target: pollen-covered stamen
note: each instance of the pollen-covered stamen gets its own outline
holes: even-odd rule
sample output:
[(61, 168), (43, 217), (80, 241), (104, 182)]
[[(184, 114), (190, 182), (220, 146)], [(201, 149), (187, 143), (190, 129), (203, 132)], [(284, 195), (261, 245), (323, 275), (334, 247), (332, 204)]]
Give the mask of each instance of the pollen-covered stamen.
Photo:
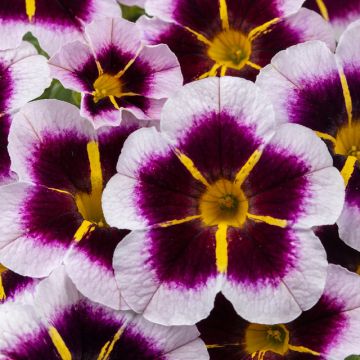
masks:
[(125, 73), (133, 64), (137, 58), (138, 54), (133, 58), (129, 61), (124, 68), (117, 73), (113, 74), (106, 73), (98, 60), (95, 60), (99, 75), (93, 84), (94, 91), (92, 93), (94, 102), (96, 103), (105, 98), (109, 98), (112, 103), (116, 109), (120, 110), (120, 106), (117, 102), (117, 98), (128, 96), (139, 96), (139, 94), (129, 91), (124, 91), (123, 84), (120, 79)]
[(231, 30), (226, 30), (217, 35), (212, 41), (208, 49), (208, 56), (218, 64), (222, 66), (239, 70), (245, 66), (250, 57), (251, 53), (251, 43), (246, 35), (238, 31), (229, 29)]
[(319, 353), (303, 346), (294, 346), (289, 344), (290, 338), (290, 334), (287, 328), (283, 324), (275, 325), (270, 325), (250, 324), (246, 330), (245, 337), (245, 349), (251, 356), (253, 360), (263, 360), (268, 352), (277, 354), (282, 356), (291, 351), (319, 356)]
[(225, 224), (229, 226), (241, 227), (246, 220), (246, 216), (249, 205), (244, 193), (239, 186), (228, 180), (224, 179), (221, 179), (210, 185), (200, 199), (199, 206), (202, 220), (206, 225), (211, 226), (221, 224)]
[(239, 203), (238, 199), (234, 196), (229, 194), (225, 194), (219, 201), (219, 205), (221, 210), (224, 211), (234, 212), (238, 207), (238, 203)]
[(348, 155), (351, 156), (358, 157), (356, 158), (360, 160), (360, 148), (357, 146), (353, 145), (349, 151), (348, 150)]
[(351, 125), (347, 125), (343, 127), (339, 130), (335, 140), (335, 145), (334, 150), (336, 154), (344, 155), (349, 156), (353, 156), (360, 160), (360, 124), (358, 121), (354, 121)]
[(96, 103), (102, 99), (112, 96), (117, 97), (121, 97), (123, 93), (122, 92), (122, 84), (118, 75), (112, 75), (105, 73), (97, 78), (93, 85), (94, 89), (95, 89), (93, 93), (94, 101)]
[(218, 273), (226, 273), (228, 266), (228, 249), (227, 232), (228, 226), (238, 227), (242, 227), (246, 220), (249, 205), (245, 195), (239, 185), (226, 179), (221, 179), (216, 182), (208, 186), (205, 192), (200, 199), (199, 206), (202, 222), (208, 226), (217, 226), (215, 237), (216, 243), (216, 262)]

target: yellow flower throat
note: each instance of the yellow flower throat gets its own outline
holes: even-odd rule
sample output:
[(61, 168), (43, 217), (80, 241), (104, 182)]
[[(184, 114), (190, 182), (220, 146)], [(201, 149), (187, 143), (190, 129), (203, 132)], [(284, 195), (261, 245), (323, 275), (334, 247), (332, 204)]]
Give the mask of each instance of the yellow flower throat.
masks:
[(256, 27), (251, 30), (246, 34), (241, 31), (230, 26), (227, 4), (226, 0), (219, 0), (219, 13), (221, 22), (222, 30), (217, 33), (212, 39), (209, 39), (204, 35), (188, 27), (184, 28), (197, 37), (198, 40), (207, 46), (207, 55), (215, 63), (210, 70), (201, 75), (198, 79), (205, 78), (211, 76), (217, 76), (219, 71), (221, 76), (224, 76), (229, 68), (232, 69), (239, 70), (246, 66), (249, 66), (257, 70), (261, 70), (261, 66), (251, 61), (250, 60), (252, 49), (252, 44), (255, 39), (271, 31), (273, 26), (281, 20), (280, 18), (275, 18), (268, 21), (263, 24)]

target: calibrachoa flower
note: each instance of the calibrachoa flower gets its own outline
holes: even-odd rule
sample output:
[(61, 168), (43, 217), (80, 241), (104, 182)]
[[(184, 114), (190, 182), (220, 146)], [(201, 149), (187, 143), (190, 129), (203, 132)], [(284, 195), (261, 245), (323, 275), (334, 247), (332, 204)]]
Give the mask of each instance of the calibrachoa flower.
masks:
[(210, 360), (279, 360), (283, 359), (290, 360), (341, 360), (350, 355), (360, 353), (360, 335), (359, 331), (360, 311), (360, 277), (347, 271), (339, 266), (330, 265), (325, 290), (319, 302), (311, 309), (305, 312), (297, 319), (287, 324), (265, 325), (247, 322), (237, 315), (232, 306), (225, 298), (219, 295), (216, 300), (215, 307), (207, 319), (199, 323), (198, 327), (210, 353)]
[(103, 195), (104, 217), (110, 225), (124, 227), (133, 230), (116, 248), (113, 263), (122, 294), (130, 307), (152, 321), (164, 324), (190, 324), (205, 318), (211, 310), (216, 294), (221, 290), (243, 317), (252, 321), (269, 323), (290, 321), (317, 302), (324, 288), (327, 264), (323, 247), (310, 228), (316, 225), (335, 223), (343, 205), (344, 187), (340, 174), (332, 165), (332, 159), (324, 143), (310, 130), (299, 125), (287, 124), (277, 129), (271, 104), (252, 82), (237, 78), (223, 77), (205, 79), (187, 85), (166, 103), (161, 116), (160, 133), (153, 128), (140, 129), (128, 138), (120, 155), (116, 174), (108, 183)]
[(330, 22), (334, 29), (338, 38), (349, 24), (354, 21), (360, 18), (360, 0), (340, 0), (342, 1), (334, 0), (306, 0), (304, 6), (310, 9), (314, 10), (318, 12), (322, 15), (324, 19)]
[(85, 31), (88, 38), (88, 44), (74, 42), (66, 45), (50, 61), (53, 76), (57, 78), (67, 87), (83, 93), (81, 110), (83, 115), (93, 119), (96, 127), (105, 124), (120, 124), (122, 110), (128, 110), (140, 119), (159, 119), (160, 111), (165, 99), (182, 85), (182, 78), (179, 64), (175, 56), (166, 45), (150, 46), (142, 46), (140, 33), (136, 25), (123, 19), (105, 19), (94, 22), (86, 27)]
[(206, 349), (202, 341), (198, 338), (199, 334), (195, 326), (167, 327), (150, 323), (140, 316), (130, 312), (116, 311), (91, 302), (79, 294), (73, 284), (66, 276), (64, 270), (60, 268), (38, 286), (32, 306), (8, 305), (4, 308), (0, 308), (0, 359), (33, 360), (45, 359), (50, 360), (79, 360), (86, 359), (109, 360), (159, 360), (187, 360), (194, 359), (205, 360), (209, 358)]
[(275, 56), (270, 65), (262, 71), (258, 79), (258, 84), (268, 93), (274, 104), (276, 116), (279, 122), (290, 122), (304, 125), (314, 130), (328, 145), (334, 155), (335, 164), (340, 169), (347, 187), (346, 192), (345, 206), (341, 216), (337, 222), (341, 239), (354, 248), (360, 251), (360, 165), (359, 161), (360, 157), (360, 48), (354, 45), (360, 43), (360, 21), (351, 25), (341, 38), (334, 56), (322, 42), (311, 42), (295, 46)]
[(0, 211), (3, 215), (0, 221), (0, 262), (12, 270), (24, 276), (45, 277), (60, 264), (64, 263), (67, 272), (80, 291), (93, 300), (115, 308), (122, 307), (119, 291), (115, 282), (112, 264), (113, 253), (116, 246), (129, 231), (110, 228), (105, 222), (102, 211), (101, 198), (104, 185), (116, 171), (116, 163), (124, 141), (131, 132), (138, 128), (137, 124), (130, 121), (118, 127), (104, 127), (95, 132), (91, 122), (80, 117), (78, 109), (72, 105), (57, 100), (43, 100), (27, 104), (15, 117), (9, 134), (9, 152), (12, 163), (12, 168), (18, 175), (20, 181), (0, 188)]
[(48, 67), (46, 63), (46, 58), (39, 55), (34, 47), (29, 43), (23, 42), (19, 47), (11, 50), (0, 51), (0, 152), (0, 185), (13, 180), (14, 177), (10, 170), (10, 160), (7, 149), (8, 141), (8, 134), (12, 116), (15, 111), (29, 101), (41, 95), (45, 88), (49, 86), (51, 81)]
[(138, 22), (143, 30), (145, 40), (151, 44), (166, 43), (177, 56), (180, 62), (185, 82), (201, 79), (209, 76), (224, 75), (238, 76), (254, 80), (260, 69), (269, 63), (272, 57), (278, 52), (292, 45), (312, 39), (317, 39), (325, 41), (331, 49), (335, 47), (334, 37), (330, 27), (317, 13), (304, 9), (299, 10), (304, 0), (211, 0), (147, 0), (145, 7), (147, 14), (155, 16), (152, 20), (144, 16)]
[(36, 36), (40, 43), (41, 47), (50, 54), (54, 53), (64, 44), (70, 41), (83, 38), (82, 33), (85, 25), (96, 19), (107, 17), (121, 16), (121, 10), (119, 4), (114, 0), (6, 0), (0, 1), (0, 49), (14, 48), (14, 44), (18, 45), (25, 34), (30, 31)]

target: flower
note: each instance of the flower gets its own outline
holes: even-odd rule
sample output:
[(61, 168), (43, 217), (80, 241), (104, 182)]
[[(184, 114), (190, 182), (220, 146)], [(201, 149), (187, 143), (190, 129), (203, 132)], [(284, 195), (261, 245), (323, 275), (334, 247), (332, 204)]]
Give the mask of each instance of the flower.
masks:
[(148, 322), (139, 315), (126, 311), (116, 311), (92, 302), (81, 296), (65, 273), (64, 268), (59, 268), (46, 279), (39, 284), (33, 303), (27, 306), (15, 305), (11, 307), (0, 307), (0, 327), (1, 331), (0, 346), (0, 356), (9, 359), (19, 359), (36, 360), (40, 359), (53, 360), (87, 359), (110, 360), (120, 359), (127, 360), (135, 359), (152, 360), (160, 359), (169, 360), (189, 359), (192, 354), (196, 354), (196, 359), (203, 360), (208, 359), (207, 351), (202, 341), (198, 338), (199, 334), (195, 327), (166, 327)]
[(88, 24), (96, 19), (112, 16), (121, 16), (121, 12), (120, 7), (115, 0), (49, 0), (6, 0), (0, 2), (0, 49), (14, 48), (14, 44), (18, 45), (25, 34), (30, 31), (39, 41), (42, 48), (51, 55), (55, 53), (62, 45), (70, 41), (83, 38), (83, 33), (84, 25)]
[(74, 42), (66, 45), (50, 61), (53, 76), (58, 79), (67, 87), (83, 93), (81, 110), (83, 115), (92, 119), (96, 127), (106, 124), (115, 125), (121, 122), (121, 114), (123, 109), (130, 111), (140, 119), (158, 119), (161, 107), (165, 99), (182, 85), (182, 77), (178, 62), (166, 45), (150, 46), (142, 46), (140, 35), (135, 24), (122, 19), (105, 19), (94, 22), (86, 27), (85, 31), (88, 38), (88, 44)]
[(324, 293), (317, 304), (311, 309), (304, 312), (298, 319), (286, 324), (279, 324), (265, 325), (250, 323), (238, 316), (231, 305), (224, 297), (219, 295), (216, 300), (215, 307), (208, 318), (198, 324), (201, 336), (207, 345), (211, 360), (222, 359), (232, 360), (243, 359), (265, 360), (282, 359), (290, 360), (311, 359), (343, 359), (352, 354), (360, 354), (360, 336), (359, 331), (360, 309), (360, 300), (358, 294), (360, 290), (360, 277), (336, 265), (329, 265), (327, 280)]
[(88, 120), (81, 118), (75, 106), (57, 100), (43, 100), (26, 104), (15, 117), (9, 134), (9, 151), (13, 169), (19, 175), (19, 182), (0, 187), (0, 210), (2, 214), (0, 225), (2, 235), (0, 239), (0, 263), (21, 275), (33, 277), (46, 277), (62, 263), (73, 282), (83, 294), (93, 300), (115, 308), (123, 307), (117, 286), (115, 282), (112, 264), (113, 251), (128, 231), (109, 227), (104, 220), (101, 203), (102, 190), (107, 181), (116, 171), (116, 163), (124, 141), (130, 133), (139, 127), (137, 122), (130, 118), (120, 127), (104, 127), (96, 131)]
[(265, 1), (261, 0), (218, 0), (214, 1), (200, 0), (147, 0), (145, 7), (146, 13), (155, 17), (150, 19), (145, 16), (139, 19), (138, 24), (142, 27), (145, 41), (150, 44), (166, 43), (178, 57), (186, 83), (211, 76), (222, 75), (240, 76), (254, 81), (260, 69), (269, 63), (272, 57), (278, 52), (290, 46), (307, 40), (316, 39), (325, 41), (331, 49), (335, 47), (334, 37), (328, 24), (317, 13), (304, 9), (299, 10), (304, 0)]
[(338, 39), (348, 25), (352, 22), (360, 18), (360, 8), (358, 0), (343, 0), (340, 2), (336, 0), (306, 0), (304, 4), (305, 7), (316, 11), (322, 15), (325, 20), (329, 21), (333, 28), (336, 34)]
[(341, 171), (346, 187), (345, 205), (338, 222), (340, 238), (347, 244), (360, 251), (360, 194), (358, 190), (360, 183), (360, 94), (359, 90), (360, 82), (360, 52), (358, 47), (353, 45), (360, 41), (360, 22), (355, 22), (349, 27), (340, 40), (335, 55), (321, 42), (311, 42), (295, 46), (275, 56), (271, 65), (263, 69), (257, 80), (257, 84), (266, 92), (273, 102), (278, 122), (290, 122), (304, 125), (315, 131), (328, 145), (334, 157), (335, 164)]
[(0, 184), (4, 184), (14, 180), (14, 175), (10, 170), (10, 160), (7, 149), (9, 128), (13, 114), (17, 109), (24, 105), (29, 101), (41, 95), (45, 88), (49, 86), (51, 81), (48, 67), (46, 62), (46, 58), (38, 54), (35, 48), (27, 42), (22, 42), (19, 47), (10, 50), (0, 51), (0, 87), (1, 91), (0, 102)]
[(111, 225), (134, 230), (116, 247), (113, 263), (117, 279), (126, 302), (135, 312), (144, 312), (144, 316), (151, 321), (163, 324), (192, 324), (209, 315), (216, 294), (221, 290), (241, 316), (252, 321), (272, 323), (291, 320), (316, 303), (322, 293), (325, 281), (327, 264), (323, 247), (310, 229), (314, 226), (335, 223), (343, 205), (344, 187), (340, 174), (332, 165), (332, 159), (324, 143), (310, 130), (298, 125), (286, 124), (277, 129), (271, 104), (252, 82), (230, 77), (205, 79), (187, 85), (166, 103), (161, 116), (160, 133), (153, 128), (141, 129), (129, 136), (120, 155), (116, 175), (108, 182), (103, 195), (103, 208), (106, 221)]

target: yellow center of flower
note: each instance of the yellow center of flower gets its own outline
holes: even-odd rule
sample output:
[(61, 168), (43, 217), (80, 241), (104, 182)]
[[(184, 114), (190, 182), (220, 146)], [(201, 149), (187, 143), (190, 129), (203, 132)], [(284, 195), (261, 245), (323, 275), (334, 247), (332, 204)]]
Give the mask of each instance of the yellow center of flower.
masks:
[(114, 75), (110, 75), (105, 73), (99, 76), (94, 83), (93, 86), (95, 90), (93, 93), (94, 102), (96, 103), (100, 100), (111, 96), (118, 97), (122, 97), (122, 85), (120, 80), (118, 76)]
[(228, 226), (240, 227), (245, 223), (249, 205), (245, 195), (239, 185), (226, 179), (221, 179), (210, 185), (200, 199), (199, 206), (202, 220), (206, 225), (211, 226), (221, 224), (225, 224)]
[(80, 241), (85, 235), (95, 229), (95, 225), (101, 227), (107, 226), (103, 213), (101, 200), (103, 189), (103, 180), (98, 143), (94, 141), (88, 143), (87, 150), (90, 166), (90, 173), (91, 191), (90, 193), (84, 192), (80, 192), (76, 194), (75, 199), (77, 207), (84, 220), (74, 237), (76, 241)]
[(214, 76), (224, 76), (229, 68), (239, 70), (246, 66), (250, 66), (256, 70), (260, 70), (261, 66), (251, 61), (252, 43), (259, 37), (271, 31), (274, 25), (280, 21), (280, 18), (274, 18), (254, 28), (245, 34), (236, 28), (232, 28), (229, 17), (227, 5), (227, 0), (219, 0), (219, 13), (222, 29), (212, 39), (208, 39), (204, 34), (187, 27), (184, 28), (197, 37), (198, 40), (207, 46), (207, 54), (211, 60), (215, 63), (209, 70), (199, 76), (198, 79)]
[(76, 202), (78, 210), (84, 219), (88, 221), (96, 224), (101, 227), (105, 226), (105, 222), (101, 204), (101, 195), (100, 197), (96, 194), (90, 193), (92, 194), (82, 193), (76, 193)]
[(116, 100), (122, 97), (135, 96), (140, 96), (134, 92), (124, 91), (123, 87), (123, 83), (121, 82), (121, 78), (124, 74), (131, 66), (135, 62), (137, 55), (128, 62), (124, 68), (114, 75), (106, 73), (103, 69), (99, 61), (96, 61), (96, 65), (99, 73), (98, 78), (94, 81), (93, 86), (94, 90), (91, 94), (93, 97), (94, 103), (96, 103), (103, 99), (108, 98), (117, 110), (121, 109), (119, 105)]
[(212, 41), (208, 49), (208, 56), (218, 64), (222, 66), (239, 70), (245, 66), (250, 57), (251, 53), (251, 43), (247, 36), (238, 31), (232, 30), (226, 30), (217, 35)]
[(249, 202), (242, 188), (242, 186), (260, 159), (262, 154), (262, 150), (255, 150), (231, 180), (223, 178), (211, 183), (207, 179), (199, 170), (191, 159), (185, 154), (176, 149), (176, 155), (184, 167), (189, 171), (193, 178), (203, 184), (204, 188), (204, 193), (200, 196), (198, 206), (198, 213), (181, 219), (175, 219), (158, 224), (156, 226), (165, 227), (173, 226), (195, 220), (201, 220), (204, 226), (216, 226), (217, 228), (215, 235), (216, 244), (215, 248), (216, 256), (216, 264), (217, 268), (220, 273), (226, 273), (228, 265), (228, 248), (227, 235), (228, 227), (242, 227), (247, 220), (266, 223), (273, 226), (277, 226), (283, 228), (287, 226), (287, 220), (275, 218), (271, 216), (251, 213)]
[(334, 150), (336, 154), (356, 157), (360, 161), (360, 122), (353, 122), (352, 124), (344, 126), (339, 130), (335, 140), (335, 145)]
[(314, 351), (302, 346), (294, 346), (289, 343), (289, 332), (285, 325), (280, 324), (278, 325), (270, 325), (250, 324), (246, 330), (245, 337), (245, 350), (251, 355), (252, 359), (261, 360), (265, 358), (267, 352), (271, 352), (283, 356), (289, 351), (293, 351), (297, 352), (310, 354), (316, 356), (320, 356), (320, 353)]

